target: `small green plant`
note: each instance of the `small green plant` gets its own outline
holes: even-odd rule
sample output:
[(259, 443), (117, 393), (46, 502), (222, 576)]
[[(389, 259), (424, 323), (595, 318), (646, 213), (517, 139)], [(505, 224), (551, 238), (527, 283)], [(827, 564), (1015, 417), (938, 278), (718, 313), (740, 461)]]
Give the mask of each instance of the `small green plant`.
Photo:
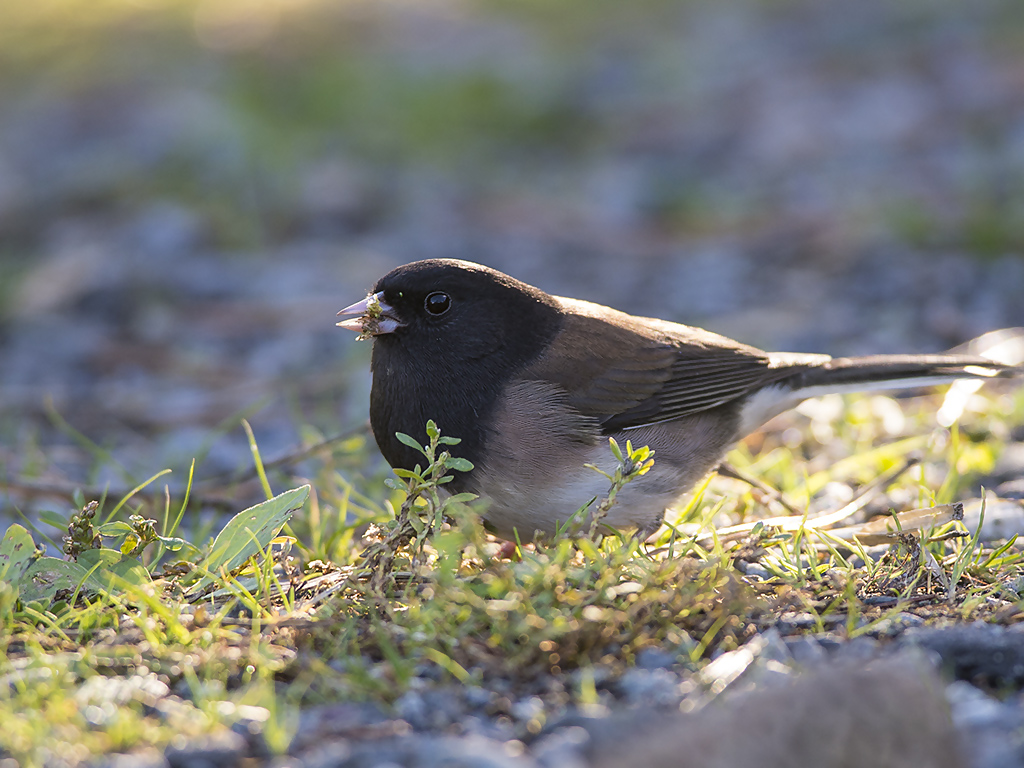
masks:
[[(901, 439), (883, 444), (871, 419), (836, 426), (841, 441), (856, 435), (858, 456), (828, 466), (803, 461), (791, 447), (738, 458), (754, 476), (765, 477), (801, 511), (795, 517), (761, 491), (711, 476), (670, 519), (656, 547), (643, 547), (636, 536), (602, 536), (612, 505), (629, 503), (622, 489), (651, 470), (651, 451), (609, 444), (615, 461), (603, 466), (610, 491), (584, 505), (556, 537), (510, 551), (487, 536), (472, 514), (471, 495), (445, 492), (469, 463), (451, 453), (458, 442), (428, 424), (426, 446), (401, 435), (422, 457), (419, 467), (394, 473), (389, 501), (380, 493), (381, 473), (360, 476), (368, 452), (361, 437), (324, 460), (310, 505), (304, 487), (273, 497), (270, 477), (249, 430), (255, 474), (269, 500), (199, 533), (178, 534), (185, 506), (151, 510), (137, 487), (111, 505), (98, 493), (96, 507), (79, 498), (73, 520), (53, 514), (38, 517), (68, 538), (48, 545), (73, 559), (46, 558), (35, 545), (44, 539), (31, 524), (11, 527), (0, 543), (0, 671), (11, 683), (8, 697), (0, 696), (0, 720), (14, 724), (0, 735), (0, 751), (28, 765), (50, 753), (129, 751), (240, 724), (259, 729), (270, 751), (287, 752), (303, 706), (340, 699), (367, 698), (385, 707), (429, 678), (488, 689), (509, 685), (544, 702), (521, 728), (535, 735), (564, 707), (599, 708), (607, 695), (606, 679), (624, 673), (646, 647), (669, 651), (679, 669), (699, 669), (712, 654), (736, 648), (763, 628), (786, 627), (785, 632), (835, 632), (849, 637), (894, 631), (902, 612), (964, 620), (1012, 621), (1019, 613), (1024, 557), (1017, 543), (992, 544), (975, 532), (905, 528), (884, 561), (869, 543), (841, 538), (813, 525), (812, 508), (827, 483), (849, 484), (852, 493), (934, 498), (945, 462), (959, 461), (950, 493), (987, 466), (988, 454), (966, 439)], [(120, 705), (116, 717), (95, 721), (90, 691), (109, 679), (138, 695)], [(161, 722), (142, 678), (157, 687), (162, 680), (180, 696), (174, 721)], [(925, 447), (928, 472), (904, 474), (908, 450)], [(362, 526), (388, 514), (393, 519), (361, 539)], [(767, 508), (796, 525), (765, 516)], [(553, 680), (553, 691), (536, 693)]]
[(609, 437), (609, 447), (617, 463), (615, 468), (610, 474), (593, 464), (584, 465), (609, 479), (611, 484), (608, 494), (599, 500), (595, 497), (574, 512), (566, 523), (556, 527), (556, 538), (566, 536), (575, 536), (579, 534), (590, 512), (590, 523), (587, 534), (592, 539), (596, 538), (601, 530), (603, 520), (616, 503), (618, 495), (626, 485), (644, 475), (654, 466), (654, 451), (646, 446), (635, 449), (627, 439), (625, 454), (613, 437)]
[[(71, 517), (64, 547), (67, 560), (44, 556), (37, 550), (29, 532), (20, 525), (10, 526), (0, 544), (0, 578), (23, 604), (34, 605), (36, 610), (50, 608), (56, 603), (75, 605), (78, 599), (92, 595), (117, 594), (126, 587), (150, 584), (159, 562), (155, 561), (148, 568), (139, 560), (147, 546), (159, 543), (166, 551), (183, 552), (195, 558), (195, 562), (181, 561), (186, 567), (170, 567), (162, 574), (168, 586), (185, 588), (188, 595), (198, 596), (216, 581), (224, 582), (254, 558), (263, 553), (294, 511), (301, 507), (310, 489), (304, 485), (239, 513), (227, 523), (204, 557), (199, 548), (179, 538), (156, 534), (155, 521), (132, 513), (127, 523), (116, 521), (97, 526), (92, 522), (98, 512), (98, 503), (92, 501)], [(120, 544), (110, 548), (103, 545), (103, 538), (121, 539)]]
[(392, 470), (398, 479), (387, 479), (387, 484), (394, 489), (404, 491), (406, 495), (396, 518), (374, 532), (377, 539), (362, 554), (370, 572), (370, 589), (378, 594), (386, 592), (393, 584), (395, 562), (400, 553), (406, 552), (411, 563), (415, 563), (422, 558), (424, 545), (430, 537), (439, 531), (447, 516), (459, 505), (476, 499), (475, 494), (461, 493), (450, 495), (444, 492), (443, 486), (455, 479), (451, 471), (467, 472), (473, 469), (472, 463), (463, 458), (452, 456), (446, 446), (456, 446), (462, 441), (458, 438), (442, 436), (435, 422), (431, 420), (426, 423), (428, 442), (424, 447), (408, 434), (397, 433), (397, 438), (404, 444), (421, 453), (426, 460), (423, 468), (418, 464), (411, 470), (396, 468)]
[(90, 549), (99, 549), (102, 545), (102, 540), (92, 523), (99, 505), (98, 501), (91, 501), (78, 512), (71, 516), (68, 526), (68, 534), (64, 539), (63, 553), (75, 561), (81, 553)]

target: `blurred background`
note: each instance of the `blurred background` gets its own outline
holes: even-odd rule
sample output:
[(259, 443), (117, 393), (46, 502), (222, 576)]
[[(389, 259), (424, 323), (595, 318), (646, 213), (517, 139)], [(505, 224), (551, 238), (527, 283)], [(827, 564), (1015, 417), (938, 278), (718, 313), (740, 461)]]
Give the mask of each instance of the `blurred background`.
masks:
[(4, 517), (54, 501), (79, 484), (127, 488), (167, 466), (181, 483), (194, 456), (201, 477), (252, 465), (240, 418), (248, 418), (267, 460), (366, 421), (369, 347), (334, 327), (335, 315), (394, 265), (441, 255), (483, 262), (551, 291), (702, 326), (766, 348), (835, 353), (938, 351), (996, 327), (1024, 324), (1024, 5), (1018, 0), (863, 0), (852, 4), (817, 0), (334, 0), (39, 0), (0, 4), (0, 509)]

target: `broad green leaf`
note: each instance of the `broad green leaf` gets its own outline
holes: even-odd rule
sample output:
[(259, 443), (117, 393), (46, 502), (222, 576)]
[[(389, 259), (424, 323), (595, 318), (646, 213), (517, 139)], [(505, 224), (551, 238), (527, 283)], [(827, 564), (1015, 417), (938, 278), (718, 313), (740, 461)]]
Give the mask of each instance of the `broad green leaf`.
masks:
[(458, 457), (452, 457), (447, 460), (447, 465), (448, 467), (457, 471), (466, 472), (470, 471), (475, 467), (472, 463), (466, 459)]
[(147, 569), (136, 558), (124, 558), (111, 568), (110, 572), (129, 584), (140, 586), (152, 583), (151, 577)]
[(18, 524), (11, 524), (0, 544), (0, 581), (5, 581), (13, 585), (17, 586), (35, 557), (35, 544), (27, 529)]
[(176, 552), (184, 548), (188, 552), (198, 554), (199, 552), (198, 548), (193, 545), (185, 539), (178, 537), (171, 537), (157, 536), (158, 539), (168, 551)]
[(453, 495), (447, 500), (452, 503), (467, 503), (478, 498), (477, 494), (466, 492)]
[(43, 557), (31, 563), (20, 583), (20, 597), (25, 603), (40, 600), (51, 601), (55, 593), (61, 589), (75, 589), (84, 582), (84, 588), (95, 590), (104, 589), (103, 584), (88, 574), (88, 569), (75, 562), (66, 561), (52, 557)]
[(99, 567), (90, 575), (90, 580), (100, 583), (107, 590), (115, 590), (122, 586), (121, 580), (133, 585), (140, 585), (150, 583), (151, 579), (147, 571), (136, 558), (125, 557), (117, 550), (105, 548), (84, 551), (78, 558), (78, 564), (82, 566), (88, 571), (99, 563)]
[(401, 432), (397, 432), (396, 437), (401, 443), (422, 453), (425, 453), (423, 448), (413, 437)]
[(123, 534), (135, 532), (131, 525), (122, 521), (115, 521), (98, 526), (98, 532), (103, 536), (111, 537)]
[(310, 491), (309, 484), (299, 488), (288, 491), (237, 514), (230, 520), (216, 537), (210, 554), (197, 567), (201, 572), (205, 569), (209, 573), (201, 577), (189, 590), (189, 594), (197, 594), (213, 582), (220, 572), (229, 572), (243, 565), (247, 560), (266, 548), (294, 512), (304, 504)]

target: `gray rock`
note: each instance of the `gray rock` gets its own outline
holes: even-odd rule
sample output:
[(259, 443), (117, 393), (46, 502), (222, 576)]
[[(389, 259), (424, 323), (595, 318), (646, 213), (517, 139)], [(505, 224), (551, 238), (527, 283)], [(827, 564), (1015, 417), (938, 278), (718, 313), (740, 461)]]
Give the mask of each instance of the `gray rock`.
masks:
[(997, 496), (1004, 499), (1019, 500), (1024, 500), (1024, 477), (1018, 479), (1008, 480), (995, 487), (994, 491)]
[(946, 687), (946, 697), (950, 705), (952, 717), (962, 738), (969, 765), (975, 768), (1010, 768), (1024, 763), (1024, 737), (1019, 730), (1022, 717), (1019, 696), (1004, 702), (986, 694), (965, 681), (955, 681)]
[(154, 749), (148, 749), (129, 753), (118, 753), (106, 755), (88, 763), (89, 768), (169, 768), (169, 764), (163, 753)]
[(963, 768), (963, 764), (941, 684), (932, 670), (915, 659), (891, 658), (866, 668), (857, 665), (843, 664), (784, 679), (744, 692), (721, 697), (695, 714), (677, 714), (671, 717), (649, 716), (648, 723), (616, 743), (591, 751), (592, 765), (598, 768), (625, 768), (632, 765), (647, 768), (730, 768), (752, 764), (763, 768), (791, 768), (797, 766), (900, 768), (917, 765), (933, 768)]
[(860, 662), (867, 662), (878, 657), (881, 652), (881, 644), (876, 638), (860, 635), (851, 640), (839, 644), (835, 649), (836, 659), (853, 663)]
[(999, 457), (991, 473), (991, 477), (998, 481), (1004, 481), (1019, 480), (1024, 478), (1024, 442), (1016, 442), (1008, 444)]
[(785, 638), (785, 644), (795, 664), (801, 667), (805, 667), (824, 663), (828, 658), (828, 651), (819, 639), (805, 634), (792, 637)]
[(776, 678), (785, 678), (794, 671), (794, 660), (786, 643), (774, 627), (752, 638), (740, 648), (717, 657), (701, 671), (699, 677), (713, 695), (718, 695), (730, 687), (747, 688), (762, 685)]
[(503, 743), (477, 737), (460, 738), (427, 736), (411, 736), (395, 739), (381, 740), (355, 745), (346, 744), (325, 746), (315, 754), (304, 756), (305, 768), (381, 768), (392, 765), (408, 768), (537, 768), (537, 762), (521, 754), (522, 745), (517, 742)]
[(411, 725), (414, 729), (424, 731), (440, 731), (452, 724), (460, 721), (466, 711), (460, 694), (453, 689), (437, 687), (419, 691), (411, 690), (402, 695), (394, 704), (396, 714)]
[(625, 703), (634, 705), (641, 704), (648, 706), (677, 706), (683, 697), (680, 687), (680, 678), (672, 672), (663, 668), (650, 669), (632, 668), (625, 671), (616, 683), (613, 690)]
[(919, 629), (906, 632), (898, 641), (900, 647), (919, 647), (937, 654), (946, 670), (956, 678), (998, 689), (1005, 687), (1017, 688), (1024, 684), (1024, 633), (1008, 631), (1005, 627), (976, 623), (971, 625), (936, 629)]
[(649, 647), (643, 649), (637, 653), (636, 660), (636, 666), (641, 669), (649, 670), (666, 669), (673, 667), (677, 662), (677, 654), (658, 648)]
[(924, 623), (924, 619), (914, 614), (906, 612), (901, 612), (876, 622), (868, 632), (871, 637), (884, 638), (892, 638), (897, 637), (910, 628), (921, 627)]
[(223, 731), (181, 743), (175, 742), (165, 750), (164, 755), (170, 768), (228, 768), (239, 765), (246, 753), (247, 741), (242, 736), (232, 731)]
[(578, 726), (569, 726), (552, 732), (537, 740), (532, 746), (531, 752), (537, 763), (544, 768), (587, 768), (589, 764), (586, 758), (586, 752), (591, 739), (589, 732), (585, 728)]

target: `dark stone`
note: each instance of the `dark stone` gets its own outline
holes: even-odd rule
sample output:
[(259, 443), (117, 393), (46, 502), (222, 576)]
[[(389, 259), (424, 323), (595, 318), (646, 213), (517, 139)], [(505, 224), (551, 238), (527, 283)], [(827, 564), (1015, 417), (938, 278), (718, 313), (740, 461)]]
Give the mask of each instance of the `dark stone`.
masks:
[(956, 678), (969, 681), (984, 688), (999, 689), (1024, 686), (1024, 633), (1009, 631), (1002, 627), (976, 624), (972, 625), (935, 629), (917, 629), (906, 632), (899, 640), (899, 646), (917, 646), (933, 652), (939, 656), (945, 669)]

